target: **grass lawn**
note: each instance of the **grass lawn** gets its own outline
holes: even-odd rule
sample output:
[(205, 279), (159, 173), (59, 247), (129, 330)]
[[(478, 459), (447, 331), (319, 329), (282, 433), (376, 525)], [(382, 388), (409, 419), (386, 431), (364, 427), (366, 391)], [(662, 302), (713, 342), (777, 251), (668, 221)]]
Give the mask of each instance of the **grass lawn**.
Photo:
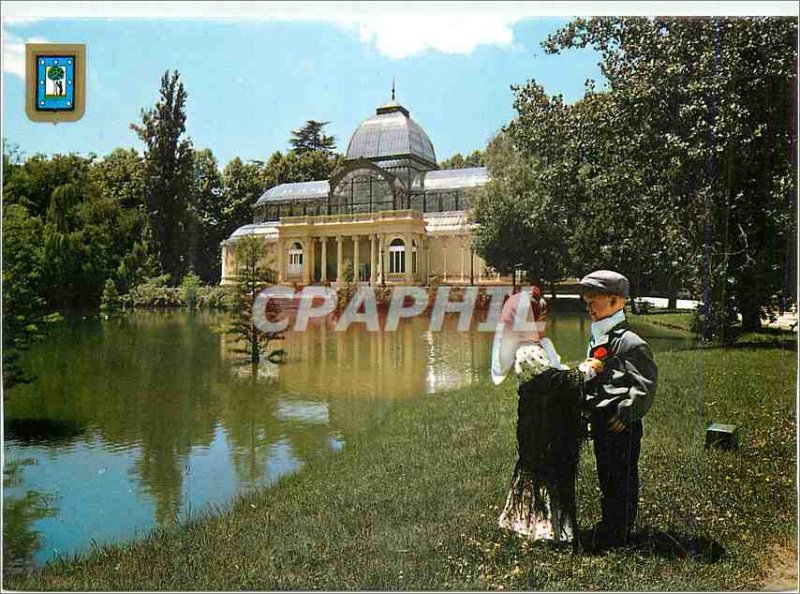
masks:
[[(99, 548), (82, 557), (53, 564), (37, 575), (5, 579), (4, 587), (29, 590), (269, 590), (292, 589), (359, 590), (469, 590), (492, 589), (521, 590), (729, 590), (758, 588), (771, 546), (794, 542), (796, 509), (795, 402), (796, 352), (787, 349), (721, 349), (659, 353), (660, 385), (655, 405), (646, 418), (641, 463), (640, 543), (630, 548), (593, 556), (529, 544), (495, 527), (515, 461), (514, 428), (517, 396), (510, 382), (498, 389), (484, 384), (397, 405), (385, 421), (350, 439), (341, 453), (321, 454), (295, 475), (284, 477), (275, 487), (250, 493), (223, 513), (164, 530), (127, 546)], [(590, 447), (584, 447), (579, 479), (579, 522), (584, 529), (599, 519), (599, 495)], [(734, 452), (704, 450), (704, 428), (710, 420), (738, 424), (741, 431), (741, 450)]]

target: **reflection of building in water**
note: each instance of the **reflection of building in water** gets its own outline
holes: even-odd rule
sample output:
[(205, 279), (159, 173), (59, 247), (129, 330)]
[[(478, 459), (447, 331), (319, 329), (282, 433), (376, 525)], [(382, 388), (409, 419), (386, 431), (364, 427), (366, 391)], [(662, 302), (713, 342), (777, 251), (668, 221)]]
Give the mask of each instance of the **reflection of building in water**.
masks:
[[(332, 402), (341, 397), (384, 398), (413, 397), (465, 385), (488, 373), (489, 351), (493, 334), (475, 331), (460, 332), (456, 329), (458, 316), (446, 316), (441, 332), (428, 331), (430, 321), (426, 316), (402, 320), (395, 332), (369, 332), (363, 323), (354, 323), (344, 332), (334, 331), (332, 320), (312, 320), (305, 332), (287, 332), (280, 346), (287, 351), (286, 363), (273, 367), (272, 390), (282, 393), (330, 397)], [(236, 356), (222, 336), (224, 356)], [(381, 328), (385, 321), (385, 314), (381, 314)], [(250, 366), (246, 365), (241, 368), (251, 373)]]
[(489, 283), (502, 281), (471, 248), (468, 214), (471, 193), (488, 182), (488, 173), (485, 167), (451, 170), (438, 169), (433, 145), (425, 132), (410, 116), (408, 109), (393, 101), (378, 108), (375, 115), (361, 123), (350, 138), (344, 167), (328, 180), (282, 184), (267, 190), (254, 205), (254, 222), (238, 229), (222, 244), (222, 281), (231, 281), (236, 269), (234, 244), (242, 237), (251, 235), (263, 238), (266, 245), (265, 257), (277, 271), (281, 283), (322, 283), (341, 280), (345, 261), (351, 261), (357, 281), (382, 284), (403, 283), (427, 284), (433, 276), (446, 283)]

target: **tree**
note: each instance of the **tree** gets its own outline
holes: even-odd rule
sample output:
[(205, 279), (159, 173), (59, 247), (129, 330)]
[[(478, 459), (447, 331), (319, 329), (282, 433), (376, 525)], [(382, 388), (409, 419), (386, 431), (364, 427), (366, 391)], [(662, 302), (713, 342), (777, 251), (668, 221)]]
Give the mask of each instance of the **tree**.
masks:
[(323, 128), (330, 122), (321, 122), (313, 120), (308, 120), (303, 126), (292, 131), (292, 136), (289, 142), (293, 150), (298, 156), (310, 151), (320, 151), (326, 153), (332, 154), (335, 149), (335, 137), (323, 134)]
[(484, 152), (479, 150), (476, 150), (464, 158), (459, 151), (449, 158), (439, 163), (440, 169), (457, 169), (478, 167), (482, 167), (486, 165), (485, 160), (486, 156)]
[(48, 68), (47, 74), (47, 78), (53, 82), (55, 87), (56, 92), (55, 95), (57, 96), (61, 96), (65, 94), (63, 84), (63, 80), (65, 75), (65, 71), (62, 67), (58, 66), (53, 66)]
[(209, 149), (194, 152), (194, 166), (193, 187), (188, 204), (187, 229), (187, 254), (192, 267), (206, 282), (217, 282), (220, 277), (220, 242), (225, 238), (224, 229), (224, 215), (225, 207), (223, 178), (218, 168), (217, 160)]
[(236, 157), (228, 163), (223, 172), (224, 195), (224, 205), (222, 217), (223, 236), (227, 237), (239, 227), (252, 222), (253, 212), (252, 207), (263, 192), (262, 171), (257, 163), (244, 163), (240, 158)]
[[(703, 332), (706, 337), (729, 338), (736, 310), (741, 313), (743, 330), (757, 330), (774, 294), (796, 292), (792, 249), (787, 249), (794, 237), (796, 128), (792, 120), (796, 101), (797, 21), (781, 18), (648, 19), (640, 18), (576, 19), (548, 39), (544, 47), (553, 54), (569, 48), (596, 47), (602, 54), (601, 68), (614, 103), (609, 115), (614, 130), (606, 147), (612, 175), (621, 178), (624, 169), (642, 174), (638, 186), (648, 205), (648, 213), (669, 221), (668, 237), (680, 228), (690, 287), (703, 298), (706, 315)], [(619, 200), (623, 207), (633, 204), (630, 194)], [(682, 263), (672, 269), (682, 272)]]
[(44, 283), (45, 265), (44, 250), (41, 244), (42, 222), (38, 217), (32, 217), (24, 206), (17, 204), (4, 206), (2, 223), (3, 233), (3, 265), (2, 269), (3, 287), (2, 321), (3, 327), (3, 386), (8, 388), (27, 379), (18, 362), (19, 356), (40, 333), (45, 314)]
[(536, 158), (524, 155), (514, 145), (510, 136), (502, 133), (490, 142), (486, 154), (491, 180), (473, 199), (473, 217), (477, 224), (473, 238), (477, 253), (490, 265), (501, 272), (510, 273), (519, 266), (529, 273), (529, 277), (534, 283), (549, 282), (552, 288), (554, 282), (563, 277), (567, 268), (568, 211), (565, 204), (549, 194), (543, 179), (543, 171)]
[[(238, 240), (235, 245), (237, 267), (235, 284), (233, 290), (233, 319), (228, 331), (235, 339), (244, 343), (244, 347), (234, 351), (246, 354), (254, 366), (259, 363), (262, 352), (271, 341), (283, 339), (283, 332), (274, 333), (262, 332), (255, 324), (253, 317), (253, 306), (259, 293), (268, 285), (274, 283), (276, 279), (275, 271), (262, 263), (266, 249), (262, 239), (252, 236), (247, 236)], [(280, 311), (274, 300), (269, 300), (265, 314), (267, 320), (275, 321)], [(277, 350), (269, 353), (268, 358), (276, 356)]]
[(181, 278), (187, 265), (185, 250), (187, 219), (187, 207), (192, 189), (193, 169), (193, 154), (191, 141), (184, 137), (186, 117), (185, 111), (187, 94), (176, 70), (172, 74), (167, 70), (161, 80), (160, 97), (153, 108), (141, 111), (142, 125), (131, 124), (131, 127), (145, 144), (146, 196), (148, 213), (153, 234), (156, 253), (163, 269), (174, 278)]

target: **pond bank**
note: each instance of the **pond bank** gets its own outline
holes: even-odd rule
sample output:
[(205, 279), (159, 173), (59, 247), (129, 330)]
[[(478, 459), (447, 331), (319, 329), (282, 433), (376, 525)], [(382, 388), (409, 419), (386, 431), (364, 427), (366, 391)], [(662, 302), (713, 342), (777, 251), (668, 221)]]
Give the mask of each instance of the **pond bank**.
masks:
[[(652, 536), (632, 549), (595, 557), (582, 556), (525, 545), (495, 528), (496, 514), (503, 501), (515, 456), (513, 433), (516, 399), (511, 383), (497, 389), (484, 384), (397, 406), (389, 413), (396, 418), (366, 430), (337, 454), (318, 454), (299, 473), (280, 479), (275, 487), (251, 492), (222, 514), (161, 531), (126, 546), (100, 548), (77, 559), (51, 565), (39, 574), (4, 579), (6, 588), (42, 590), (439, 589), (541, 589), (691, 590), (744, 589), (757, 587), (764, 576), (759, 563), (771, 542), (793, 536), (796, 510), (794, 425), (796, 355), (782, 349), (661, 352), (658, 357), (662, 381), (654, 408), (647, 417), (641, 464), (642, 482), (640, 528)], [(600, 516), (591, 450), (584, 447), (579, 479), (580, 526), (589, 527)], [(711, 420), (740, 424), (743, 448), (736, 453), (703, 450), (703, 428)], [(700, 554), (690, 559), (680, 547), (665, 550), (661, 534), (680, 542), (699, 536)]]

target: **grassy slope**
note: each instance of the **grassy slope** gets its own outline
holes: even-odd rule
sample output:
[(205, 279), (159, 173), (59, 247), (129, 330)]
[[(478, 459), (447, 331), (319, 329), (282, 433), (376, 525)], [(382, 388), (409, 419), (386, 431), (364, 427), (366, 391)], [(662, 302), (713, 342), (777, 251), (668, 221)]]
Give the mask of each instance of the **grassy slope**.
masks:
[[(320, 456), (295, 475), (283, 478), (276, 487), (244, 496), (229, 513), (203, 519), (125, 547), (97, 549), (86, 557), (50, 566), (40, 575), (6, 581), (5, 586), (22, 589), (118, 590), (361, 589), (526, 589), (707, 590), (748, 588), (757, 586), (762, 559), (772, 542), (794, 538), (795, 517), (795, 352), (778, 350), (708, 350), (658, 354), (661, 382), (655, 406), (647, 417), (641, 464), (642, 480), (640, 528), (668, 532), (685, 546), (688, 534), (707, 536), (727, 551), (717, 562), (681, 555), (681, 546), (655, 546), (670, 537), (654, 538), (635, 548), (597, 556), (575, 555), (525, 543), (494, 528), (499, 507), (503, 503), (514, 460), (515, 395), (511, 384), (498, 389), (485, 384), (398, 405), (386, 422), (352, 439), (341, 453)], [(579, 478), (579, 521), (584, 528), (598, 519), (599, 505), (592, 453), (585, 448)], [(735, 453), (702, 450), (703, 429), (708, 419), (736, 423), (742, 428), (742, 449)]]

